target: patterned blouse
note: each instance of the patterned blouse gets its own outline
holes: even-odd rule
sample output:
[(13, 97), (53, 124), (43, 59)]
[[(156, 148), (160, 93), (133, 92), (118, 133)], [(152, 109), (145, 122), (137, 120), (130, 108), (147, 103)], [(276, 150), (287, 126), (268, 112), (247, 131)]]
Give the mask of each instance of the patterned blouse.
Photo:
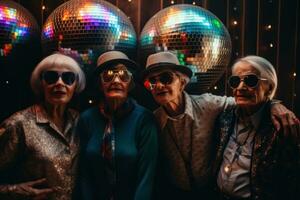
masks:
[(16, 184), (36, 180), (42, 178), (47, 178), (47, 187), (51, 187), (55, 189), (55, 193), (51, 195), (49, 199), (62, 200), (67, 200), (71, 199), (71, 195), (74, 184), (77, 152), (78, 148), (78, 140), (74, 132), (74, 126), (78, 118), (78, 114), (75, 110), (68, 109), (65, 117), (65, 128), (63, 132), (59, 131), (53, 122), (50, 121), (42, 105), (34, 105), (24, 110), (19, 111), (3, 122), (0, 126), (0, 199), (24, 199), (24, 197), (17, 197), (13, 194), (9, 194), (3, 188), (9, 184)]

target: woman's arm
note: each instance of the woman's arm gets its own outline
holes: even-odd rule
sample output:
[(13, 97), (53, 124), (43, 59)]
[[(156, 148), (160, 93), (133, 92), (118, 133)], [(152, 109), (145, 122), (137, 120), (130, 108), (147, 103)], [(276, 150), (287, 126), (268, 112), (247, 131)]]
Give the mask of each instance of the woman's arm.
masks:
[(146, 200), (151, 199), (153, 191), (154, 179), (157, 159), (158, 147), (157, 135), (158, 133), (157, 125), (154, 118), (153, 114), (147, 114), (140, 122), (138, 144), (138, 164), (137, 179), (137, 183), (135, 195), (135, 200), (142, 200), (140, 199)]

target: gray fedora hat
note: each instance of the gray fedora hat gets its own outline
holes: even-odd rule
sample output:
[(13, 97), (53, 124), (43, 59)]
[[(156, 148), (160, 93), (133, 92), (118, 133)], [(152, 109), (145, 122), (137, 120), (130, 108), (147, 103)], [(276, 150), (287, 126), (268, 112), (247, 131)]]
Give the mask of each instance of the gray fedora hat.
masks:
[(178, 58), (173, 53), (166, 51), (162, 52), (160, 52), (152, 54), (148, 56), (145, 70), (142, 71), (141, 76), (142, 80), (143, 80), (152, 72), (164, 69), (170, 69), (178, 71), (186, 75), (187, 75), (190, 79), (193, 74), (192, 70), (189, 68), (183, 65), (180, 65)]
[(134, 72), (137, 70), (138, 66), (135, 62), (129, 59), (127, 55), (122, 52), (118, 51), (109, 51), (104, 53), (99, 56), (97, 62), (97, 66), (95, 70), (95, 74), (97, 75), (103, 71), (103, 70), (107, 69), (113, 65), (116, 64), (124, 64), (129, 71)]

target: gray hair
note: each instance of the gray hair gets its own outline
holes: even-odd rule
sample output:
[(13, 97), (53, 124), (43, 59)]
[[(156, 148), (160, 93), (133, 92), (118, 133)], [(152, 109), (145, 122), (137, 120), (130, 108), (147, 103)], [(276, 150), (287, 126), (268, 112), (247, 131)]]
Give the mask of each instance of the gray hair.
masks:
[(269, 61), (262, 57), (251, 55), (239, 59), (235, 62), (232, 68), (232, 69), (240, 62), (246, 62), (250, 64), (259, 72), (261, 77), (267, 79), (270, 84), (271, 84), (272, 88), (268, 96), (271, 100), (274, 96), (276, 92), (278, 83), (277, 75), (275, 69), (271, 63)]
[(52, 67), (56, 66), (64, 68), (67, 68), (73, 72), (77, 75), (77, 80), (75, 92), (79, 93), (83, 90), (84, 90), (86, 83), (85, 75), (83, 71), (81, 69), (78, 63), (72, 58), (68, 56), (64, 55), (60, 53), (55, 53), (51, 55), (44, 58), (35, 68), (31, 75), (31, 79), (30, 81), (31, 87), (34, 92), (37, 96), (41, 97), (42, 93), (43, 93), (42, 88), (41, 80), (41, 76), (44, 71), (51, 70)]
[(184, 88), (190, 81), (190, 79), (187, 75), (176, 70), (172, 70), (174, 73), (181, 77), (181, 79), (185, 80), (184, 81)]

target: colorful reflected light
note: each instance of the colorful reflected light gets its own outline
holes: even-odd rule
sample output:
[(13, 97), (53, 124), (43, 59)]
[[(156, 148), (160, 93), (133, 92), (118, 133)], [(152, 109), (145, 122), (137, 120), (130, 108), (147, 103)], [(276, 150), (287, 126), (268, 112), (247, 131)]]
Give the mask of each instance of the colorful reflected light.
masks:
[(87, 73), (90, 73), (94, 67), (98, 56), (102, 53), (109, 50), (119, 50), (125, 52), (129, 57), (134, 53), (136, 46), (136, 34), (131, 22), (125, 14), (116, 7), (108, 2), (103, 0), (71, 0), (66, 2), (53, 11), (46, 21), (42, 33), (42, 42), (44, 53), (49, 54), (54, 51), (59, 51), (71, 56), (79, 62)]
[(30, 36), (30, 31), (29, 19), (25, 19), (25, 17), (21, 15), (23, 14), (23, 13), (15, 8), (9, 7), (4, 5), (0, 5), (0, 27), (1, 31), (0, 40), (0, 56), (7, 56), (12, 50), (16, 44), (23, 43), (29, 40)]

